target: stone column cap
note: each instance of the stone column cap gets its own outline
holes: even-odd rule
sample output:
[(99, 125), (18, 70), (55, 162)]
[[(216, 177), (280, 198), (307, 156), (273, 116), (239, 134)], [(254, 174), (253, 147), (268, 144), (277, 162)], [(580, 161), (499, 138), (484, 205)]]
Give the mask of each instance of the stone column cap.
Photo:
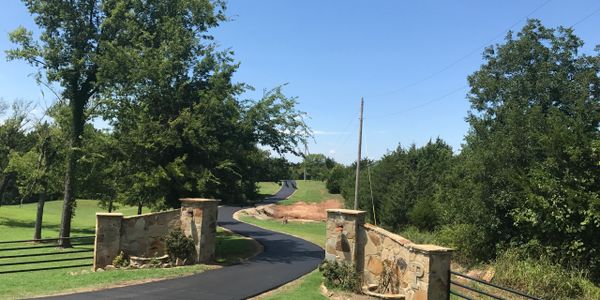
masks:
[(123, 214), (121, 213), (108, 213), (98, 212), (97, 211), (96, 216), (109, 217), (123, 217)]
[(338, 213), (354, 215), (362, 215), (366, 214), (366, 211), (359, 210), (341, 209), (326, 209), (327, 213)]
[(454, 251), (456, 249), (444, 247), (436, 245), (428, 244), (412, 244), (408, 246), (408, 247), (414, 250), (425, 253), (450, 253)]

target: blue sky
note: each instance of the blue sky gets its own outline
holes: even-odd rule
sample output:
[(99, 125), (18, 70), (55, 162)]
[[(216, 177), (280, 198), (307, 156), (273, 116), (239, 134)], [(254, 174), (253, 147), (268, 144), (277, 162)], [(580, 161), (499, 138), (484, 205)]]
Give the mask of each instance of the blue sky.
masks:
[[(311, 117), (307, 121), (315, 133), (314, 141), (309, 144), (310, 153), (323, 153), (343, 163), (351, 163), (356, 157), (359, 102), (361, 95), (365, 100), (364, 145), (363, 154), (376, 159), (401, 144), (407, 146), (413, 143), (420, 145), (438, 137), (447, 141), (458, 152), (469, 125), (464, 120), (469, 108), (466, 77), (478, 69), (483, 62), (480, 56), (484, 46), (501, 42), (508, 29), (517, 31), (524, 25), (526, 16), (541, 19), (545, 26), (574, 26), (576, 34), (586, 42), (582, 52), (591, 53), (600, 40), (600, 1), (523, 0), (499, 1), (286, 1), (229, 1), (227, 14), (233, 19), (212, 32), (222, 48), (231, 48), (241, 65), (235, 80), (253, 85), (257, 91), (246, 93), (245, 97), (256, 99), (267, 89), (286, 83), (285, 94), (298, 97), (299, 107)], [(19, 98), (34, 101), (40, 110), (54, 100), (49, 92), (42, 93), (30, 75), (34, 70), (23, 62), (6, 62), (4, 51), (11, 47), (7, 37), (9, 32), (20, 24), (34, 30), (35, 24), (19, 0), (3, 0), (0, 18), (0, 95), (6, 102)]]

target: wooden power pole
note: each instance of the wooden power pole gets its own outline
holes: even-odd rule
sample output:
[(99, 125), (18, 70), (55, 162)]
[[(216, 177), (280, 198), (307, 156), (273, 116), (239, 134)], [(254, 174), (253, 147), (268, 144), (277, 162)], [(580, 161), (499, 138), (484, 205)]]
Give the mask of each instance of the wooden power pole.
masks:
[(358, 156), (356, 164), (355, 190), (354, 209), (357, 210), (358, 208), (359, 186), (360, 170), (361, 153), (362, 145), (362, 137), (363, 117), (363, 113), (364, 101), (362, 97), (361, 96), (360, 118), (359, 117), (360, 122), (359, 129), (358, 151)]
[(303, 145), (305, 146), (304, 153), (305, 154), (304, 157), (304, 161), (303, 166), (304, 164), (303, 180), (306, 181), (307, 174), (306, 165), (306, 157), (308, 154), (308, 148), (306, 143)]

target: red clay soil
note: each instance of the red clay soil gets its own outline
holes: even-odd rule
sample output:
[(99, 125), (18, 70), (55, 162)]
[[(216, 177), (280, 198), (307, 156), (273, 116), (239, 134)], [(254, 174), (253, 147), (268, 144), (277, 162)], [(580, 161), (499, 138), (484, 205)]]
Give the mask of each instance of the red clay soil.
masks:
[(342, 203), (338, 200), (334, 199), (330, 199), (319, 203), (313, 203), (297, 202), (293, 204), (289, 205), (275, 205), (272, 207), (274, 211), (273, 217), (276, 218), (299, 219), (321, 221), (326, 220), (327, 217), (326, 212), (327, 209), (333, 209), (342, 208)]

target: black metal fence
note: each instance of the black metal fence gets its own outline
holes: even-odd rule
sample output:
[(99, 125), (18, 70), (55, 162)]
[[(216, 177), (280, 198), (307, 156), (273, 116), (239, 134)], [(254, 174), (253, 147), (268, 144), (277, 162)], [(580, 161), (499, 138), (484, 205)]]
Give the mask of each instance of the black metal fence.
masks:
[[(496, 299), (500, 300), (509, 299), (515, 299), (515, 297), (520, 299), (543, 300), (540, 298), (529, 295), (523, 292), (491, 283), (486, 281), (457, 272), (450, 271), (450, 294), (467, 300), (482, 299)], [(509, 294), (511, 297), (507, 298)]]
[(6, 274), (70, 268), (92, 266), (92, 262), (93, 256), (89, 253), (94, 251), (93, 246), (95, 236), (80, 236), (67, 238), (71, 241), (72, 248), (58, 248), (58, 244), (59, 238), (30, 240), (0, 241), (0, 274)]

